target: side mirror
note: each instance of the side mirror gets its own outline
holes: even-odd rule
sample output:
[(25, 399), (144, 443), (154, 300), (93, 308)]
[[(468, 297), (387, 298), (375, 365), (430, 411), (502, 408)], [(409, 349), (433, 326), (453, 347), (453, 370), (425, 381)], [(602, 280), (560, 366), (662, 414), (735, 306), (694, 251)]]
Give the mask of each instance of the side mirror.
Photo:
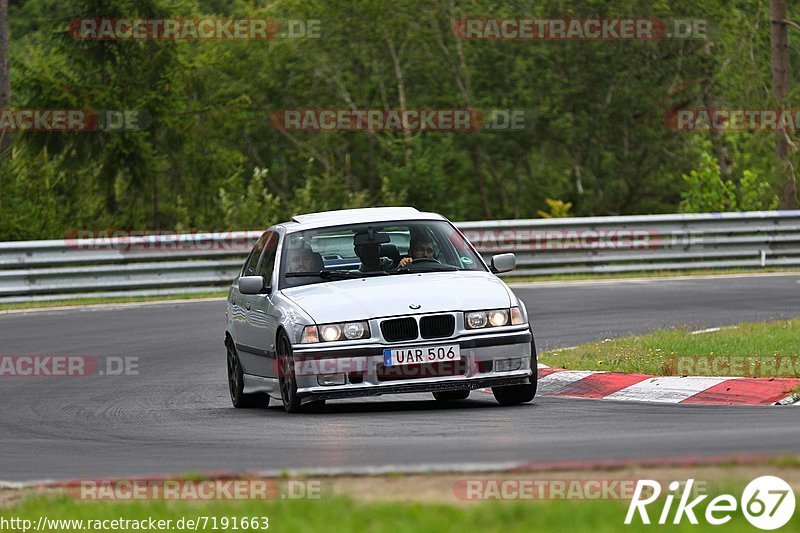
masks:
[(493, 256), (491, 259), (491, 264), (492, 270), (496, 273), (500, 273), (509, 272), (515, 269), (516, 265), (516, 256), (512, 253), (506, 253)]
[(239, 278), (239, 291), (243, 294), (250, 295), (259, 294), (263, 292), (265, 288), (265, 281), (263, 276), (244, 276)]

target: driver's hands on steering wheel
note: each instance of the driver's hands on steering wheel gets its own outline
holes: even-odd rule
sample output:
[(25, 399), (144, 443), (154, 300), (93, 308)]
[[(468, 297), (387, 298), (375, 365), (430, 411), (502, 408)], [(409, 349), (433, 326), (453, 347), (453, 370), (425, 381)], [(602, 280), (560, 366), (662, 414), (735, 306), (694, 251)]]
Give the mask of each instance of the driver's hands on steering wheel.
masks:
[(404, 268), (412, 264), (413, 260), (411, 257), (405, 257), (400, 260), (400, 261), (398, 265), (398, 268)]
[(422, 263), (426, 262), (431, 263), (431, 262), (440, 263), (440, 261), (434, 258), (430, 257), (423, 257), (414, 259), (410, 257), (405, 257), (400, 260), (397, 269), (410, 267), (414, 262)]

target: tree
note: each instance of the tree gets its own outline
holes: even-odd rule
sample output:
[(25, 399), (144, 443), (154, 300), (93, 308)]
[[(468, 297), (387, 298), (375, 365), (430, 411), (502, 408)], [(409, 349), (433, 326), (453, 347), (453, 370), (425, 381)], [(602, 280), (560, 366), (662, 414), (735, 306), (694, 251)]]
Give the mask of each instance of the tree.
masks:
[[(10, 103), (10, 88), (8, 50), (8, 0), (0, 0), (0, 109), (4, 109), (8, 107)], [(0, 130), (0, 159), (11, 156), (11, 132)], [(5, 169), (0, 169), (0, 214), (2, 211), (2, 189), (3, 185), (2, 180), (2, 175)]]
[[(789, 66), (788, 17), (786, 0), (771, 0), (771, 61), (773, 92), (778, 108), (782, 109), (786, 103), (789, 90)], [(777, 168), (780, 179), (780, 208), (785, 209), (798, 209), (796, 178), (793, 165), (790, 159), (790, 143), (787, 131), (778, 130), (776, 134), (776, 150)]]
[[(8, 14), (8, 0), (0, 0), (0, 109), (4, 109), (9, 106), (11, 98), (9, 72), (9, 57), (8, 59), (9, 45)], [(0, 131), (0, 159), (8, 153), (11, 147), (11, 136), (10, 132), (4, 131)]]

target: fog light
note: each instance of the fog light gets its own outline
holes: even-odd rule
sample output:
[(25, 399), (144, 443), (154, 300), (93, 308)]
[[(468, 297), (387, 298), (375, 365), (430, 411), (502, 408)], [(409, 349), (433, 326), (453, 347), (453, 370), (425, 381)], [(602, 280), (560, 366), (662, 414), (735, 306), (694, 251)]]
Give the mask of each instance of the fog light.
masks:
[(341, 373), (334, 374), (320, 375), (317, 378), (318, 384), (322, 386), (345, 385), (345, 374)]
[(520, 369), (522, 360), (519, 358), (515, 358), (511, 359), (500, 359), (494, 361), (494, 371), (499, 372), (504, 372), (515, 371)]

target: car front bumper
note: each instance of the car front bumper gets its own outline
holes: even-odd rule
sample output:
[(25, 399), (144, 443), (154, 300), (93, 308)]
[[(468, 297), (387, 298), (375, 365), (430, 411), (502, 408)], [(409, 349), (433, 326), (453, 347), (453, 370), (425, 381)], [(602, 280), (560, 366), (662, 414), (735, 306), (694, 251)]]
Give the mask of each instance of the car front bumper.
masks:
[[(306, 401), (403, 393), (412, 393), (470, 389), (523, 384), (530, 383), (535, 367), (535, 358), (532, 353), (532, 332), (526, 328), (499, 333), (466, 335), (454, 338), (395, 343), (377, 343), (346, 348), (341, 347), (329, 348), (318, 345), (294, 345), (293, 350), (298, 395)], [(448, 375), (425, 375), (425, 370), (414, 375), (414, 369), (409, 367), (383, 367), (405, 373), (401, 378), (387, 379), (382, 372), (383, 350), (409, 347), (449, 345), (459, 344), (461, 353), (461, 363)], [(494, 362), (505, 359), (519, 359), (519, 368), (511, 371), (496, 371)], [(336, 375), (344, 378), (345, 384), (321, 385), (319, 375)]]

